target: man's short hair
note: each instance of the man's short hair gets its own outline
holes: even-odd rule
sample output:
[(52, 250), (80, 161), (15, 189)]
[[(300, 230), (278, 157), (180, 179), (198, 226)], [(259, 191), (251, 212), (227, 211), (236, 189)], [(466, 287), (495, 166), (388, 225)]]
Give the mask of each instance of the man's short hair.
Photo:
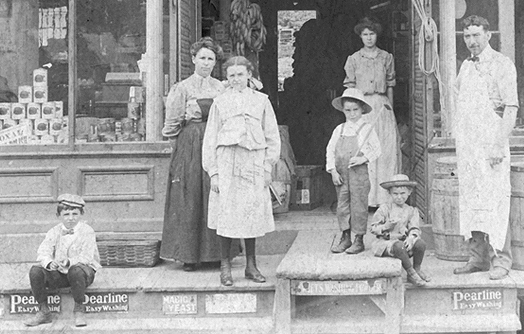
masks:
[(476, 26), (482, 26), (485, 31), (489, 31), (490, 26), (488, 20), (483, 17), (482, 17), (475, 15), (471, 15), (463, 20), (462, 22), (463, 30), (464, 30), (473, 25)]

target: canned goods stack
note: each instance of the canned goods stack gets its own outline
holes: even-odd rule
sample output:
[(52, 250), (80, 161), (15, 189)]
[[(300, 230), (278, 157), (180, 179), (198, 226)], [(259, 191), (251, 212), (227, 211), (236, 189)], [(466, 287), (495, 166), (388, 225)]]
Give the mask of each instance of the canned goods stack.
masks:
[(2, 133), (7, 134), (14, 129), (8, 129), (19, 126), (18, 135), (23, 132), (25, 140), (11, 142), (1, 141), (1, 144), (18, 144), (22, 143), (26, 144), (42, 144), (67, 143), (68, 138), (67, 125), (67, 118), (64, 117), (63, 105), (63, 101), (48, 101), (48, 91), (47, 70), (42, 68), (33, 70), (33, 85), (23, 85), (18, 87), (18, 102), (14, 102), (0, 103), (0, 138)]

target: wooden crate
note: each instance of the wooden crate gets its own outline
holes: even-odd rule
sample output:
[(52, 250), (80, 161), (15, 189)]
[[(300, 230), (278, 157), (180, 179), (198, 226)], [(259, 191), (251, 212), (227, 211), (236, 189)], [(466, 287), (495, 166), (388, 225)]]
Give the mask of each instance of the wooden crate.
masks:
[(320, 165), (298, 165), (295, 170), (296, 174), (296, 177), (293, 181), (291, 193), (291, 199), (290, 208), (293, 210), (311, 210), (322, 205), (322, 182), (321, 173), (323, 173), (323, 167)]

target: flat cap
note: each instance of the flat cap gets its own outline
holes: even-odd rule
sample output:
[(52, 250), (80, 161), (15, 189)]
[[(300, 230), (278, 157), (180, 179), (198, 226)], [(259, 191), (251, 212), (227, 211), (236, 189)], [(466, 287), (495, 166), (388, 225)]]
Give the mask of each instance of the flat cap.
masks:
[(85, 205), (85, 201), (79, 195), (69, 194), (66, 193), (59, 196), (57, 200), (59, 204), (62, 203), (67, 205), (73, 207), (83, 208)]

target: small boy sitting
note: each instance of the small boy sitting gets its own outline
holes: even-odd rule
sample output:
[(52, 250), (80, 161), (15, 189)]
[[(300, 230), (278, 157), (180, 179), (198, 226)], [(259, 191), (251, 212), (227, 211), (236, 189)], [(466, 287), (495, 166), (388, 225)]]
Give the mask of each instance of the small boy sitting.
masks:
[[(393, 175), (392, 180), (379, 184), (388, 191), (392, 201), (381, 205), (374, 215), (371, 226), (371, 233), (376, 235), (376, 239), (372, 247), (374, 255), (378, 257), (392, 257), (400, 259), (403, 267), (406, 271), (408, 281), (416, 286), (423, 286), (431, 279), (421, 269), (421, 264), (423, 260), (426, 248), (426, 244), (420, 237), (421, 233), (419, 226), (420, 215), (417, 209), (407, 204), (406, 201), (417, 183), (409, 180), (408, 176), (401, 174)], [(413, 265), (411, 264), (410, 257), (413, 257)]]
[(43, 242), (39, 245), (37, 260), (39, 264), (32, 267), (29, 274), (31, 288), (34, 296), (39, 305), (39, 310), (34, 317), (25, 322), (25, 326), (37, 326), (41, 324), (52, 322), (52, 317), (47, 302), (47, 289), (53, 289), (71, 287), (71, 292), (75, 303), (74, 308), (75, 326), (79, 327), (86, 326), (86, 322), (84, 318), (85, 308), (83, 304), (86, 287), (93, 282), (96, 270), (100, 268), (100, 260), (94, 230), (80, 219), (84, 212), (85, 202), (79, 195), (64, 194), (58, 197), (57, 215), (62, 222), (48, 231)]

